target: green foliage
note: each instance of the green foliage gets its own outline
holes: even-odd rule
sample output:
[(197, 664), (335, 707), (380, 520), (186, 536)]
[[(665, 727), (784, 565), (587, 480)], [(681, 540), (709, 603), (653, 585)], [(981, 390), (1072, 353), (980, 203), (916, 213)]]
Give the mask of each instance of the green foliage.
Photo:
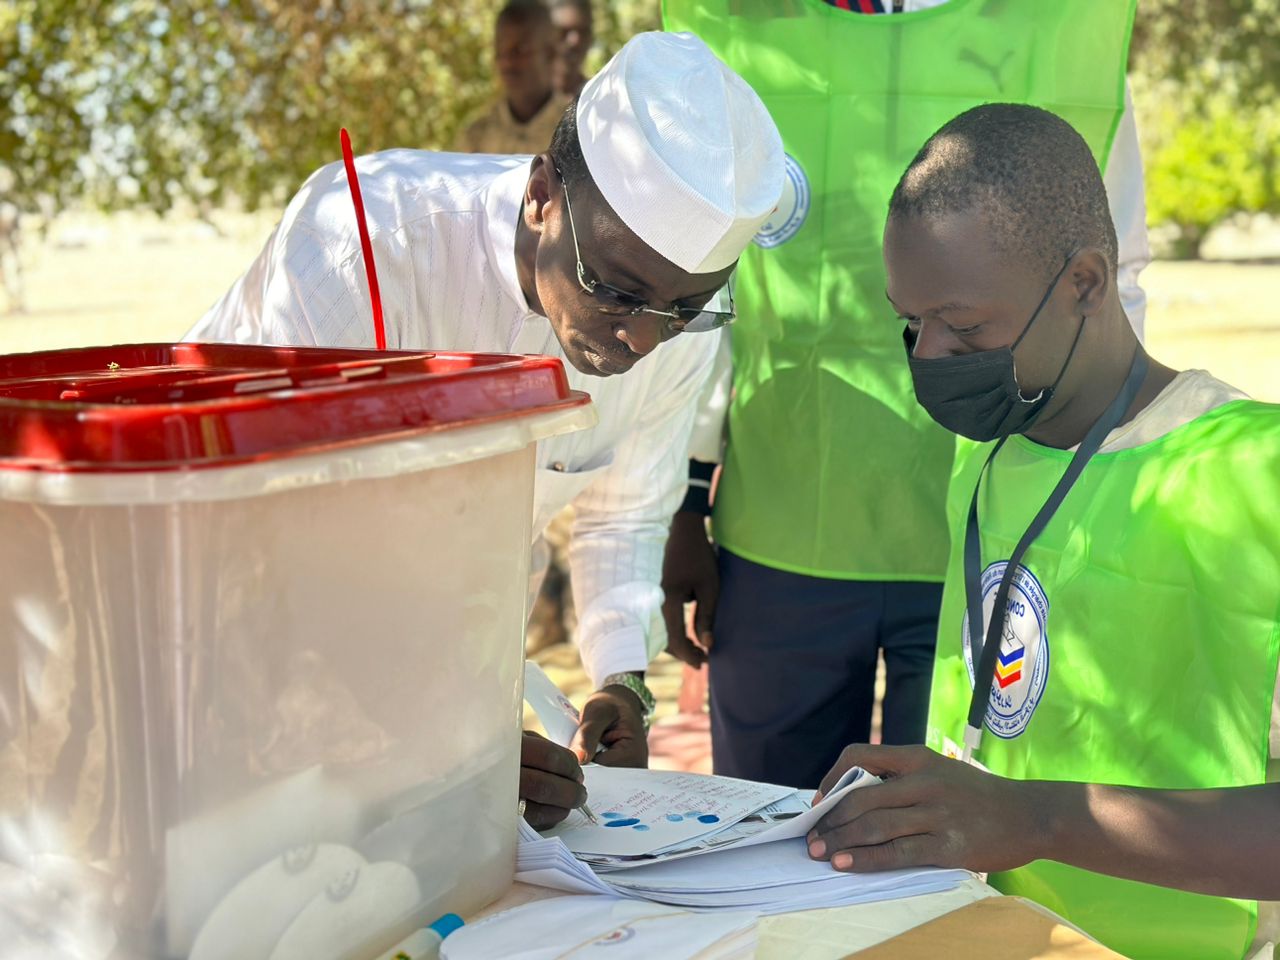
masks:
[(596, 45), (593, 68), (597, 69), (633, 35), (640, 32), (661, 29), (660, 0), (594, 0)]
[(1270, 106), (1280, 90), (1280, 0), (1139, 0), (1132, 49), (1131, 70), (1153, 80), (1172, 80), (1182, 96), (1200, 100), (1229, 82), (1236, 100), (1245, 107)]
[[(359, 152), (399, 146), (446, 147), (464, 120), (491, 95), (490, 34), (498, 0), (224, 0), (5, 0), (0, 3), (0, 163), (17, 181), (11, 193), (28, 210), (42, 198), (55, 208), (83, 200), (107, 207), (139, 205), (162, 211), (181, 199), (206, 208), (233, 198), (250, 207), (287, 197), (312, 170), (338, 157), (337, 129), (347, 125)], [(1235, 209), (1274, 209), (1280, 203), (1276, 169), (1280, 125), (1273, 105), (1280, 90), (1280, 0), (1140, 0), (1133, 52), (1134, 87), (1144, 145), (1151, 223), (1177, 223), (1193, 238)], [(659, 0), (599, 0), (595, 68), (631, 34), (659, 27)]]
[[(276, 201), (297, 187), (312, 170), (338, 157), (338, 128), (347, 126), (360, 153), (399, 146), (444, 148), (464, 119), (493, 94), (490, 60), (492, 22), (499, 4), (478, 5), (472, 0), (185, 0), (181, 5), (147, 0), (9, 0), (0, 6), (0, 164), (14, 172), (18, 202), (29, 209), (41, 195), (58, 207), (83, 198), (106, 207), (140, 205), (163, 211), (181, 198), (206, 207), (233, 196), (250, 207)], [(601, 5), (599, 30), (603, 46), (615, 48), (631, 30), (656, 26), (656, 4), (631, 3)]]
[(109, 207), (136, 202), (162, 211), (180, 196), (215, 203), (231, 192), (251, 206), (297, 184), (310, 170), (337, 157), (337, 129), (347, 124), (359, 149), (440, 144), (450, 136), (461, 112), (474, 108), (488, 92), (487, 79), (475, 69), (489, 45), (489, 29), (465, 2), (326, 0), (190, 0), (178, 6), (148, 0), (18, 0), (16, 14), (1, 25), (5, 78), (16, 85), (0, 97), (0, 160), (17, 173), (22, 193), (49, 192), (61, 203), (83, 194)]
[(1280, 210), (1280, 117), (1273, 106), (1280, 89), (1280, 0), (1141, 0), (1131, 60), (1132, 82), (1144, 155), (1148, 220), (1151, 225), (1171, 224), (1180, 229), (1182, 249), (1193, 254), (1209, 228), (1236, 211)]
[(1156, 132), (1148, 140), (1145, 156), (1148, 220), (1153, 224), (1173, 224), (1181, 228), (1187, 248), (1193, 252), (1209, 228), (1234, 212), (1274, 209), (1280, 204), (1280, 127), (1273, 112), (1239, 107), (1238, 102), (1224, 95), (1209, 99), (1192, 113), (1170, 96), (1152, 110), (1148, 120)]

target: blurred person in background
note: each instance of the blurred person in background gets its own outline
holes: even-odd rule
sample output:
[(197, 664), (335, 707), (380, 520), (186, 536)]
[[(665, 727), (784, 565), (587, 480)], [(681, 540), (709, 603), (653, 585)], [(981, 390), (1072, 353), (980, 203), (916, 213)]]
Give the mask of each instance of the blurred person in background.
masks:
[(494, 33), (494, 64), (503, 93), (462, 131), (455, 144), (457, 151), (496, 154), (536, 154), (546, 148), (566, 106), (566, 98), (557, 93), (553, 79), (557, 53), (556, 35), (548, 8), (539, 0), (508, 0), (497, 16)]
[(557, 52), (554, 73), (554, 82), (557, 90), (568, 97), (577, 96), (587, 79), (583, 71), (586, 58), (594, 42), (594, 20), (590, 0), (551, 0), (551, 17), (556, 32)]

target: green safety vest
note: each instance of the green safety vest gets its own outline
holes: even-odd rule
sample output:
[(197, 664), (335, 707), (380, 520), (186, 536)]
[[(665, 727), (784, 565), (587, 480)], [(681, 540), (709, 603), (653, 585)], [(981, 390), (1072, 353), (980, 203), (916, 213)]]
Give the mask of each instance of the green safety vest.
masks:
[(943, 508), (955, 441), (916, 404), (902, 343), (902, 326), (886, 301), (881, 235), (891, 190), (925, 140), (952, 117), (983, 102), (1010, 101), (1040, 105), (1064, 117), (1084, 136), (1102, 167), (1122, 111), (1124, 74), (1135, 0), (955, 0), (926, 11), (889, 15), (857, 15), (816, 0), (664, 0), (664, 26), (696, 33), (758, 92), (779, 126), (787, 156), (787, 188), (779, 208), (741, 259), (735, 294), (739, 318), (732, 330), (734, 378), (728, 425), (729, 444), (713, 517), (716, 540), (737, 555), (783, 570), (840, 579), (941, 581), (948, 547)]
[[(1280, 406), (1242, 400), (1226, 404), (1151, 442), (1131, 449), (1095, 455), (1048, 526), (1031, 545), (1014, 580), (982, 745), (976, 757), (994, 773), (1012, 778), (1096, 782), (1180, 790), (1266, 783), (1268, 737), (1280, 645)], [(1165, 960), (1241, 958), (1255, 935), (1256, 903), (1193, 894), (1104, 876), (1046, 860), (989, 878), (1003, 892), (1029, 897), (1059, 913), (1124, 956)], [(1011, 439), (991, 463), (979, 500), (985, 622), (989, 622), (998, 578), (1014, 546), (1064, 470), (1072, 453), (1040, 446), (1020, 436)], [(964, 638), (965, 599), (962, 534), (953, 543), (942, 608), (929, 718), (928, 744), (943, 753), (962, 740), (972, 689), (972, 659)], [(963, 532), (976, 479), (990, 447), (962, 441), (948, 500), (950, 529)]]

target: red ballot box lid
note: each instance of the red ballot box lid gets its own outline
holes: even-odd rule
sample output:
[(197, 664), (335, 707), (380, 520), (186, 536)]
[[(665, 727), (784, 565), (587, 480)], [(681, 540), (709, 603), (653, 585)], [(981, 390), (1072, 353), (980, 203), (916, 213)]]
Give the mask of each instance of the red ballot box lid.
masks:
[(591, 403), (587, 394), (570, 389), (561, 362), (556, 358), (497, 354), (401, 352), (250, 345), (180, 343), (122, 345), (0, 356), (0, 469), (95, 472), (207, 468), (317, 452), (327, 449), (529, 416)]

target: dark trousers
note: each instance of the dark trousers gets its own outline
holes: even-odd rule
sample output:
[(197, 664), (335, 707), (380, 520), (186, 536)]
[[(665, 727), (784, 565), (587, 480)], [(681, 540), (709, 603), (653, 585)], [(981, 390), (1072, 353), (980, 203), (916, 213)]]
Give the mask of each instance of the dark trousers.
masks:
[(709, 663), (709, 679), (714, 773), (804, 788), (816, 788), (846, 744), (869, 741), (878, 653), (884, 651), (887, 679), (883, 708), (882, 743), (923, 743), (942, 588), (940, 584), (919, 582), (847, 581), (804, 576), (757, 564), (722, 549), (719, 554), (720, 591)]

